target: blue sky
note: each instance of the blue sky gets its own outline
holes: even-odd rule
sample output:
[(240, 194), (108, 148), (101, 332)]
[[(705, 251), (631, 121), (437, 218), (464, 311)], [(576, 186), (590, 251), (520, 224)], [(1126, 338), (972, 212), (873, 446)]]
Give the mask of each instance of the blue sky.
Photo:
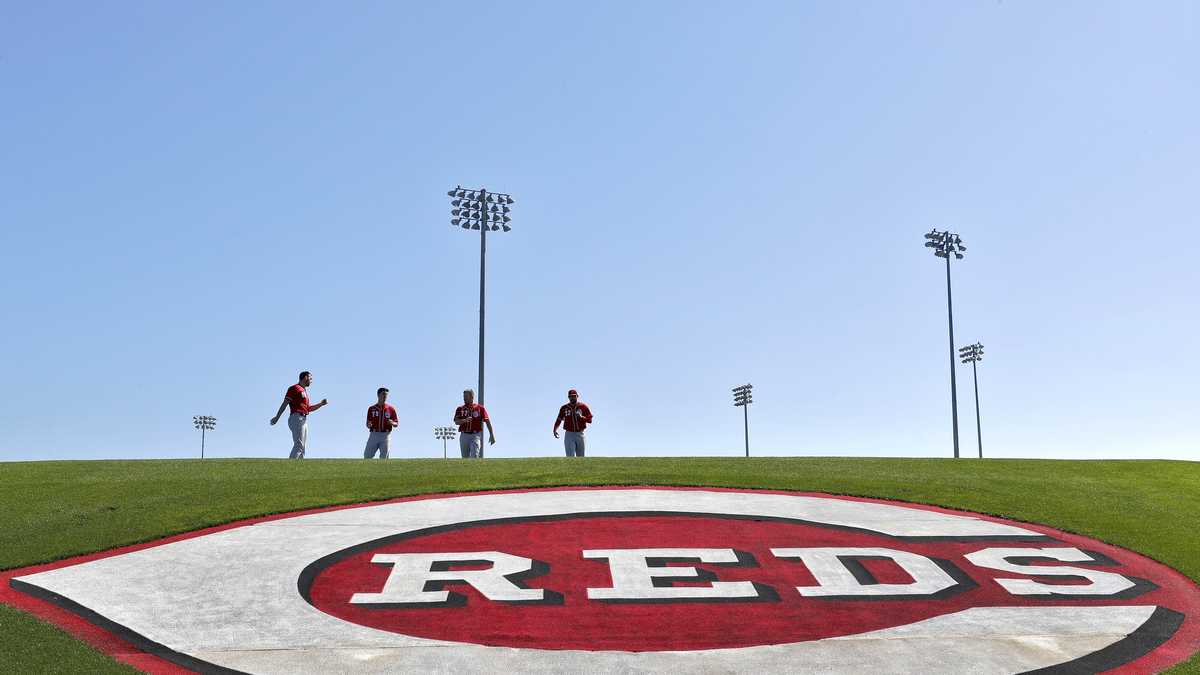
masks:
[[(218, 416), (209, 455), (286, 457), (289, 432), (266, 423), (300, 369), (314, 372), (313, 398), (332, 400), (310, 420), (310, 457), (358, 457), (366, 438), (362, 417), (378, 386), (389, 386), (401, 418), (392, 456), (440, 457), (431, 427), (447, 424), (462, 389), (476, 383), (478, 239), (449, 225), (447, 189), (460, 183), (514, 194), (514, 231), (488, 239), (487, 403), (499, 440), (490, 457), (560, 455), (549, 429), (567, 388), (577, 387), (596, 415), (588, 450), (596, 455), (739, 455), (743, 424), (729, 388), (752, 381), (752, 454), (945, 457), (951, 454), (944, 267), (921, 244), (931, 227), (959, 232), (969, 251), (953, 269), (956, 341), (987, 345), (979, 371), (985, 456), (1197, 459), (1200, 364), (1196, 356), (1200, 172), (1200, 8), (1191, 2), (1004, 2), (472, 3), (0, 3), (0, 280), (5, 397), (0, 409), (0, 459), (196, 457), (195, 414)], [(958, 368), (962, 454), (976, 453), (970, 368)]]

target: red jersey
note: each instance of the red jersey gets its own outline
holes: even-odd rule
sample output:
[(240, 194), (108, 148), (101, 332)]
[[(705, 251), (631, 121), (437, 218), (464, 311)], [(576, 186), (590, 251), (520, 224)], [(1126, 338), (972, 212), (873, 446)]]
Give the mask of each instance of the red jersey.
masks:
[(560, 410), (555, 424), (555, 428), (565, 420), (564, 429), (570, 432), (583, 432), (588, 424), (592, 422), (593, 418), (590, 410), (586, 404), (580, 403), (573, 405), (568, 403), (560, 407)]
[(459, 406), (455, 409), (454, 418), (466, 417), (471, 418), (465, 423), (459, 425), (458, 430), (463, 433), (481, 433), (483, 429), (483, 423), (489, 420), (486, 409), (481, 404), (472, 404)]
[(305, 388), (299, 384), (294, 384), (285, 392), (285, 398), (290, 408), (292, 415), (297, 413), (305, 415), (309, 414), (310, 410), (309, 400)]
[(382, 412), (380, 404), (374, 404), (368, 408), (366, 420), (368, 427), (371, 431), (382, 432), (390, 432), (394, 427), (398, 426), (398, 417), (396, 409), (389, 404), (384, 404)]

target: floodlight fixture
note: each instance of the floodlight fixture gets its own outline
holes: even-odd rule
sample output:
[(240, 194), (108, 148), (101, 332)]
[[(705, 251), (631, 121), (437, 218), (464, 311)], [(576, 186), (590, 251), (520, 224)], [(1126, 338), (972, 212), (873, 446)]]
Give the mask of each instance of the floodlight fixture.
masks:
[(748, 423), (748, 406), (753, 403), (752, 394), (753, 385), (748, 383), (733, 388), (734, 406), (743, 408), (744, 416), (745, 456), (749, 458)]
[(206, 432), (215, 429), (217, 418), (205, 415), (203, 416), (193, 416), (193, 420), (194, 428), (201, 431), (202, 433), (201, 459), (205, 458), (205, 446)]
[(434, 427), (434, 435), (435, 439), (443, 440), (443, 458), (447, 459), (447, 449), (446, 442), (456, 437), (457, 430), (454, 426), (447, 426), (445, 427)]
[(489, 191), (485, 188), (467, 189), (460, 185), (446, 193), (452, 198), (451, 225), (480, 232), (480, 286), (479, 319), (479, 355), (477, 401), (482, 405), (485, 400), (485, 366), (485, 335), (486, 237), (487, 232), (511, 232), (511, 218), (507, 215), (511, 210), (508, 205), (515, 203), (510, 194)]
[(977, 363), (981, 361), (984, 354), (984, 349), (981, 343), (977, 342), (959, 349), (959, 356), (963, 363), (971, 363), (972, 367), (975, 398), (975, 403), (977, 419), (977, 431), (978, 457), (983, 458), (982, 449), (981, 430), (980, 411), (977, 370)]
[(925, 240), (925, 247), (932, 248), (935, 256), (946, 260), (946, 278), (950, 357), (951, 395), (953, 445), (953, 453), (955, 458), (959, 458), (959, 442), (957, 408), (955, 348), (953, 333), (952, 298), (950, 267), (951, 256), (958, 260), (962, 260), (966, 249), (960, 236), (955, 233), (934, 229), (924, 235)]
[(981, 361), (984, 353), (983, 345), (980, 343), (976, 343), (959, 348), (959, 356), (963, 364)]

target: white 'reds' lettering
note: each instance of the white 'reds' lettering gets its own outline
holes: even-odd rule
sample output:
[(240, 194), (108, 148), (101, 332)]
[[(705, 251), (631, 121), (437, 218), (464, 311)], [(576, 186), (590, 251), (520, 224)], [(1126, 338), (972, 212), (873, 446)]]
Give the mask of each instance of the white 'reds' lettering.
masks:
[[(495, 551), (482, 552), (419, 553), (405, 554), (376, 554), (370, 562), (377, 564), (389, 564), (393, 567), (380, 593), (355, 593), (350, 600), (350, 604), (424, 604), (445, 603), (450, 600), (450, 593), (444, 590), (430, 591), (424, 590), (428, 582), (466, 582), (491, 601), (524, 602), (536, 602), (544, 599), (543, 589), (523, 589), (505, 577), (533, 570), (533, 563), (531, 559)], [(464, 564), (490, 561), (491, 568), (474, 570), (433, 569), (441, 563), (442, 567), (454, 563)]]
[[(828, 547), (824, 548), (774, 548), (770, 550), (776, 557), (798, 559), (805, 565), (819, 585), (795, 587), (800, 594), (807, 597), (858, 596), (894, 596), (905, 595), (928, 596), (955, 586), (959, 583), (932, 560), (914, 553), (883, 548)], [(868, 580), (860, 580), (847, 566), (847, 561), (856, 558), (886, 558), (892, 560), (914, 579), (913, 583), (893, 584), (872, 583)]]
[(734, 549), (703, 549), (673, 548), (659, 549), (583, 550), (582, 557), (590, 559), (608, 559), (612, 580), (612, 588), (587, 588), (587, 597), (592, 600), (618, 601), (685, 600), (723, 600), (760, 598), (759, 592), (751, 581), (730, 582), (713, 581), (707, 586), (680, 587), (654, 584), (656, 579), (685, 581), (712, 580), (712, 574), (698, 572), (694, 567), (678, 566), (650, 566), (649, 560), (681, 560), (709, 563), (738, 563), (739, 559)]
[(1077, 548), (989, 548), (965, 555), (967, 560), (979, 567), (1040, 577), (1053, 576), (1067, 576), (1087, 578), (1091, 583), (1082, 585), (1046, 584), (1026, 579), (994, 579), (1009, 593), (1017, 595), (1113, 595), (1134, 587), (1135, 583), (1120, 574), (1067, 566), (1043, 566), (1009, 563), (1008, 558), (1042, 558), (1066, 562), (1094, 562), (1092, 557)]

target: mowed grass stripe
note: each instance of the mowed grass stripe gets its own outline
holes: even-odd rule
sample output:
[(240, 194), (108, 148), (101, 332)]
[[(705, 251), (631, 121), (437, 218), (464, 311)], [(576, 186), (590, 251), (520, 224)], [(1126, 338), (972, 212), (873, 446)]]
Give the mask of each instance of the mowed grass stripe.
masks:
[[(684, 485), (786, 489), (887, 498), (939, 505), (1050, 525), (1136, 550), (1200, 580), (1200, 538), (1194, 530), (1200, 506), (1200, 463), (1172, 461), (976, 460), (840, 458), (535, 458), (473, 462), (457, 460), (392, 460), (384, 463), (359, 460), (221, 460), (0, 463), (0, 513), (4, 514), (0, 568), (9, 569), (150, 540), (249, 517), (322, 506), (372, 501), (414, 494), (561, 485)], [(0, 606), (0, 665), (14, 672), (131, 672), (113, 661), (98, 669), (94, 652), (51, 627)], [(1171, 672), (1200, 674), (1200, 657)]]

